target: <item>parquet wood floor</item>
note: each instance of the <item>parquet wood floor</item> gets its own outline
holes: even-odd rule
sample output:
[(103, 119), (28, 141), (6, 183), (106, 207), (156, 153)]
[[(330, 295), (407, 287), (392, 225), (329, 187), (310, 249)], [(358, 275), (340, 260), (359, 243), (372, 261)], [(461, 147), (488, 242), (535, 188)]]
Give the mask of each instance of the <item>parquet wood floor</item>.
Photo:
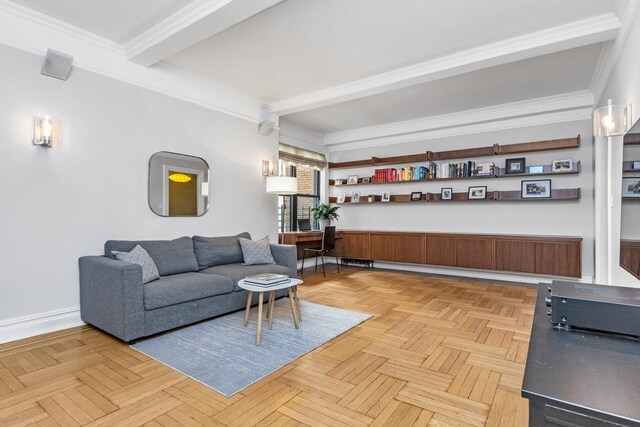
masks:
[(230, 399), (133, 350), (123, 343), (89, 326), (76, 328), (0, 345), (0, 426), (74, 426), (78, 425), (99, 426), (140, 425), (153, 426), (370, 426), (525, 426), (527, 422), (527, 403), (520, 394), (536, 292), (535, 288), (477, 280), (346, 268), (341, 274), (331, 273), (326, 277), (306, 272), (300, 294), (304, 300), (374, 314), (373, 318), (265, 378)]

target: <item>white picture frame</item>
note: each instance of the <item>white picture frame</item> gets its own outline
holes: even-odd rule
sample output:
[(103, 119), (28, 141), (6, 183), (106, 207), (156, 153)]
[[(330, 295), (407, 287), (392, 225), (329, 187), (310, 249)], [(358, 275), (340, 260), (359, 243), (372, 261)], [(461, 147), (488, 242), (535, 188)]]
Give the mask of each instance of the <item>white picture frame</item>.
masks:
[(346, 194), (344, 192), (340, 192), (342, 193), (339, 193), (337, 199), (337, 203), (342, 204), (340, 203), (345, 203), (346, 198)]
[(390, 193), (389, 191), (385, 191), (382, 193), (381, 202), (390, 202)]
[(347, 185), (354, 185), (358, 184), (358, 175), (349, 175), (347, 181)]
[(640, 177), (622, 177), (622, 197), (629, 198), (640, 198)]
[(573, 171), (573, 163), (572, 159), (563, 159), (559, 160), (553, 160), (552, 163), (552, 172), (557, 173), (565, 172), (569, 172)]
[(352, 193), (351, 199), (351, 203), (359, 203), (360, 201), (360, 197), (361, 193), (358, 191), (356, 191)]
[(334, 181), (334, 185), (343, 185), (343, 179), (335, 179)]
[(441, 200), (452, 200), (452, 196), (453, 192), (452, 188), (441, 188)]

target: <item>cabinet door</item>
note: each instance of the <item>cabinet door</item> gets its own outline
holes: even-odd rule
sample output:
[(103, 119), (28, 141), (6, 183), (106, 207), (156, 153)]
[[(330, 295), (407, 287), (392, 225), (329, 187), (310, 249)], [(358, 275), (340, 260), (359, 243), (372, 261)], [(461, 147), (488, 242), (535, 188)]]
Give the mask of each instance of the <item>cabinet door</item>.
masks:
[(456, 241), (456, 252), (457, 266), (459, 267), (483, 269), (494, 269), (493, 244), (493, 238), (458, 238)]
[(384, 261), (412, 263), (424, 263), (425, 257), (425, 234), (401, 233), (371, 233), (370, 236), (371, 259), (375, 260)]
[(365, 232), (360, 233), (358, 232), (342, 232), (342, 238), (336, 241), (336, 246), (337, 252), (341, 257), (363, 259), (370, 259), (369, 233)]
[(456, 240), (450, 237), (444, 237), (428, 235), (426, 239), (426, 264), (435, 265), (456, 266)]
[(620, 265), (635, 275), (640, 277), (640, 242), (632, 241), (627, 241), (623, 240), (620, 244)]
[(543, 274), (576, 277), (581, 277), (581, 243), (539, 242), (536, 245), (536, 273)]
[(536, 272), (535, 266), (536, 256), (536, 243), (531, 241), (519, 240), (496, 239), (496, 270), (532, 273)]

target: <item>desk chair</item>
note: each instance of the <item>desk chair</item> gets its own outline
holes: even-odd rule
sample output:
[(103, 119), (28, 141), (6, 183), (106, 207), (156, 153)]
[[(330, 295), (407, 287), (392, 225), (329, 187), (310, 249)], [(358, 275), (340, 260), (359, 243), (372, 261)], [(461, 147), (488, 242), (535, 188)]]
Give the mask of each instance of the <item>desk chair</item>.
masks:
[(305, 248), (303, 251), (303, 261), (301, 271), (301, 276), (304, 271), (304, 262), (306, 257), (306, 253), (309, 252), (316, 253), (316, 264), (315, 269), (317, 272), (317, 267), (318, 255), (322, 256), (322, 266), (323, 276), (326, 277), (324, 259), (324, 255), (333, 252), (334, 257), (335, 256), (338, 273), (340, 273), (340, 267), (336, 251), (335, 250), (335, 238), (336, 226), (326, 226), (323, 232), (322, 246), (319, 248)]
[(310, 219), (298, 219), (298, 231), (309, 231), (313, 230), (311, 228)]

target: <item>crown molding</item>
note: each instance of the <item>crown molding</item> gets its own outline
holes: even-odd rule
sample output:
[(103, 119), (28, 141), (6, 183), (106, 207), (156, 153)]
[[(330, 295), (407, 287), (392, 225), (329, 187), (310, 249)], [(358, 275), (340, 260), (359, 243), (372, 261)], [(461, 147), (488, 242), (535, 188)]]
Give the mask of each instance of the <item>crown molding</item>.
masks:
[(590, 87), (591, 92), (594, 94), (594, 105), (601, 105), (604, 92), (621, 56), (623, 50), (632, 28), (637, 14), (640, 8), (636, 0), (618, 0), (616, 4), (615, 11), (616, 15), (620, 18), (621, 24), (618, 35), (615, 40), (604, 45), (599, 58)]
[(201, 41), (213, 36), (242, 21), (256, 14), (281, 2), (283, 0), (264, 0), (251, 2), (236, 0), (195, 0), (125, 44), (124, 49), (128, 59), (140, 65), (149, 66), (154, 64)]
[(412, 135), (421, 134), (425, 132), (444, 131), (450, 132), (470, 125), (494, 122), (500, 122), (506, 119), (531, 116), (547, 113), (593, 107), (593, 97), (589, 91), (576, 92), (533, 99), (470, 110), (413, 120), (392, 123), (324, 134), (324, 143), (332, 150), (337, 146), (345, 147), (364, 141), (368, 144), (375, 140), (391, 140), (399, 139), (405, 142), (405, 138), (412, 138)]
[(394, 135), (350, 142), (337, 143), (328, 146), (329, 152), (394, 145), (450, 137), (468, 135), (534, 126), (591, 119), (592, 115), (592, 106), (558, 111), (534, 114), (526, 116), (503, 118), (490, 121), (461, 124), (450, 127), (426, 129), (422, 131), (406, 134)]
[(594, 17), (482, 46), (391, 71), (337, 86), (271, 103), (272, 110), (281, 115), (304, 111), (381, 93), (413, 85), (441, 79), (469, 72), (569, 49), (615, 39), (621, 24), (617, 16), (612, 12)]
[(70, 54), (74, 57), (74, 67), (79, 68), (141, 87), (210, 109), (231, 116), (258, 124), (265, 110), (269, 110), (269, 106), (260, 100), (166, 63), (160, 63), (151, 68), (143, 67), (127, 60), (120, 46), (80, 29), (6, 0), (0, 0), (0, 43), (38, 55), (44, 55), (48, 47)]

